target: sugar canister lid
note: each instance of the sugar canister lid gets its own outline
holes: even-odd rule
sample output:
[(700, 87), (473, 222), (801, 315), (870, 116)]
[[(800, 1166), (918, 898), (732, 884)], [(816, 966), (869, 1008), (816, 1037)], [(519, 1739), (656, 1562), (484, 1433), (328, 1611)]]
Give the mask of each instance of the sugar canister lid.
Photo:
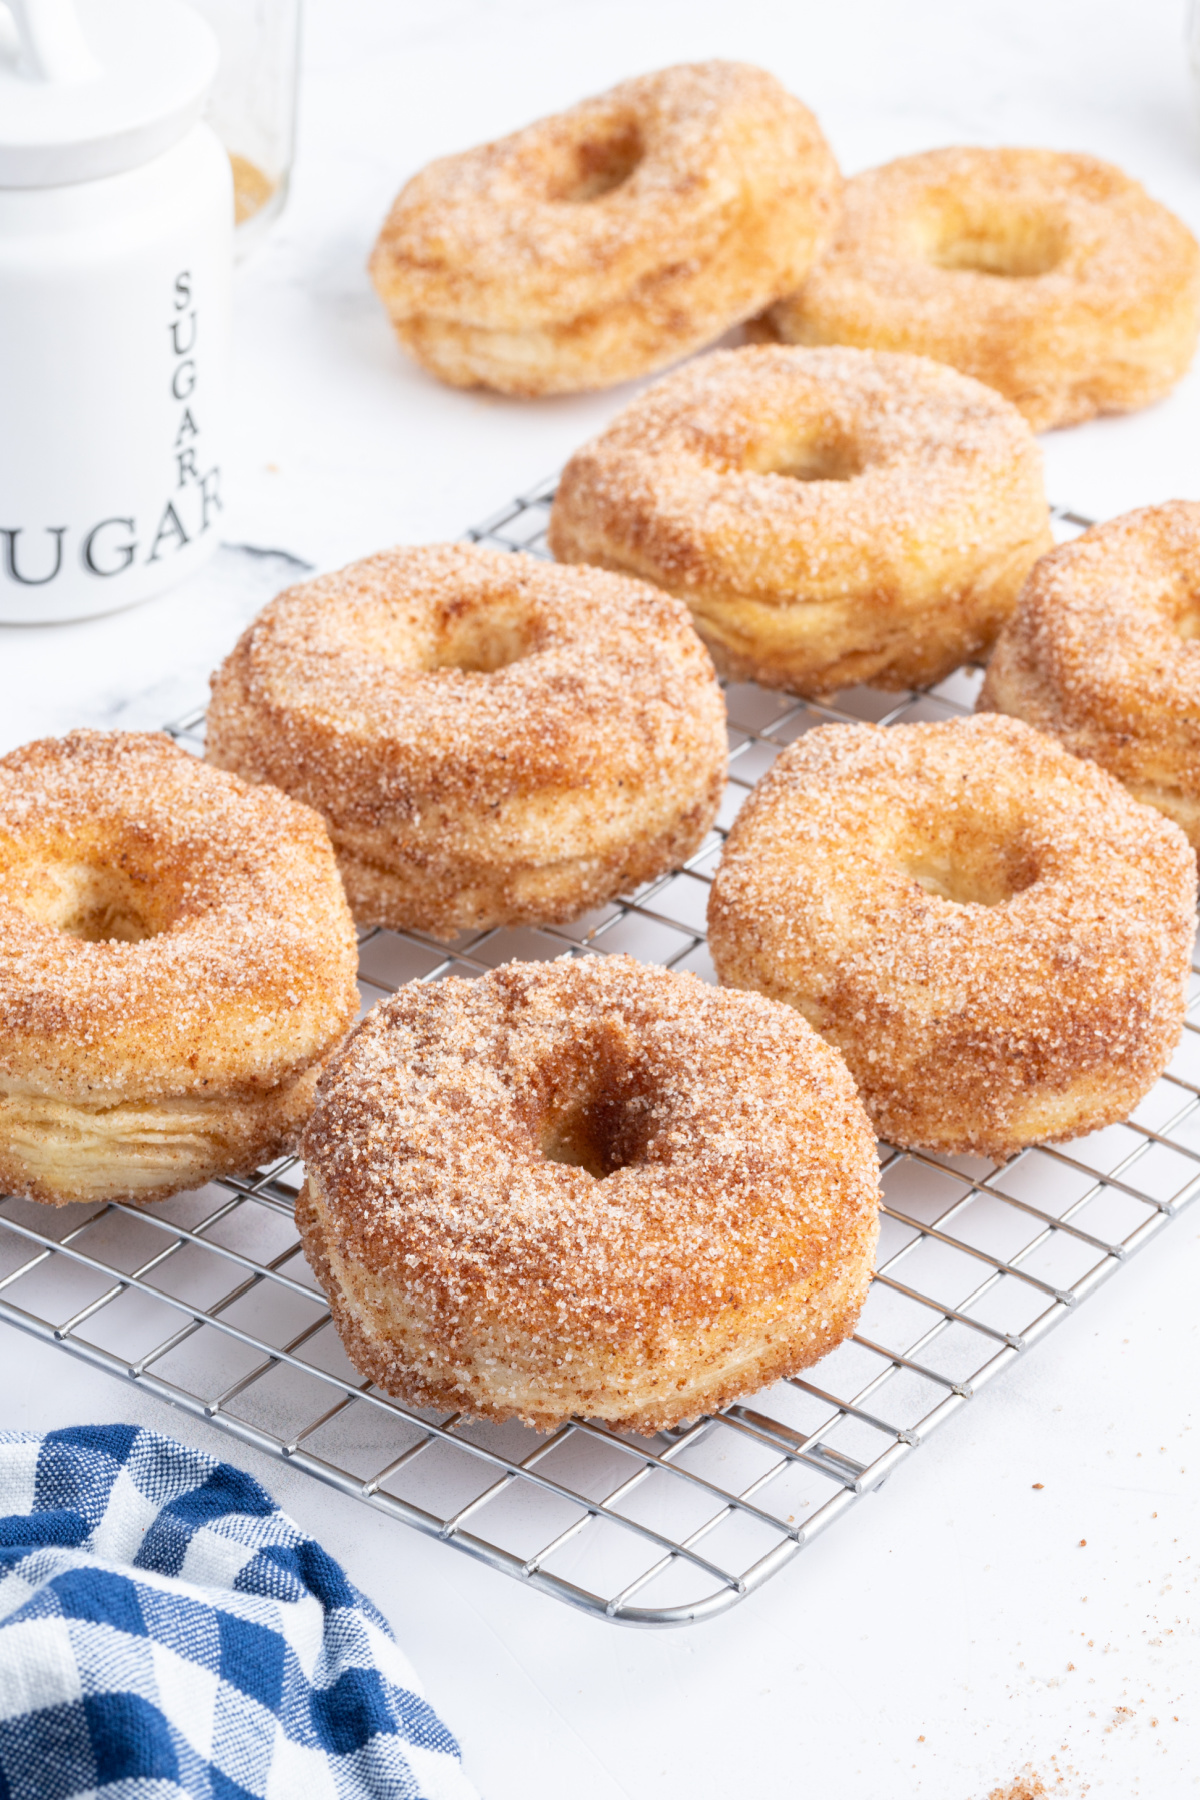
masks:
[(220, 57), (214, 32), (184, 0), (6, 0), (0, 0), (0, 187), (46, 187), (95, 179), (146, 163), (176, 142), (199, 118)]

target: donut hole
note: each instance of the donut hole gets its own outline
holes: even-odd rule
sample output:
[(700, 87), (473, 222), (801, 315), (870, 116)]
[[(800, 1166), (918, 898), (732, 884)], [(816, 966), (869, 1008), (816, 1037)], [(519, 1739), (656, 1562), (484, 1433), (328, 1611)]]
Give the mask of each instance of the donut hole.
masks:
[(636, 125), (628, 122), (609, 135), (586, 140), (574, 146), (571, 164), (564, 173), (560, 187), (550, 196), (553, 200), (567, 204), (590, 204), (605, 197), (624, 185), (642, 162), (645, 152), (643, 141)]
[(1173, 622), (1174, 633), (1179, 639), (1190, 642), (1200, 639), (1200, 594), (1188, 592), (1180, 603)]
[(540, 1152), (547, 1161), (583, 1169), (600, 1180), (643, 1159), (653, 1115), (653, 1100), (623, 1032), (603, 1029), (583, 1036), (573, 1067), (559, 1071), (557, 1081), (540, 1114), (537, 1131)]
[(767, 468), (758, 472), (775, 474), (803, 482), (849, 482), (864, 471), (862, 459), (849, 445), (834, 443), (813, 443), (788, 446), (778, 452)]
[(931, 850), (906, 857), (902, 864), (902, 871), (929, 895), (960, 905), (974, 904), (990, 908), (1005, 903), (1033, 884), (1038, 875), (1032, 861), (1018, 850), (1012, 851), (985, 846), (976, 852)]
[(538, 649), (540, 635), (531, 619), (474, 611), (448, 620), (431, 659), (425, 666), (429, 669), (455, 669), (465, 673), (490, 674), (527, 658)]
[(1049, 273), (1061, 262), (1066, 249), (1065, 233), (1054, 221), (1034, 215), (996, 212), (977, 220), (965, 219), (946, 220), (925, 253), (930, 261), (944, 270), (977, 273), (1008, 279), (1032, 279)]
[(601, 1096), (597, 1098), (579, 1098), (543, 1125), (540, 1141), (541, 1153), (547, 1161), (584, 1169), (596, 1179), (603, 1179), (626, 1165), (627, 1159), (619, 1149), (625, 1110), (614, 1104), (611, 1097)]
[(25, 872), (19, 907), (36, 921), (69, 936), (90, 943), (116, 942), (139, 943), (157, 935), (162, 927), (152, 916), (146, 898), (129, 878), (117, 869), (78, 864), (43, 867)]
[(827, 432), (821, 435), (772, 441), (762, 446), (747, 460), (746, 467), (759, 474), (772, 474), (803, 482), (849, 482), (864, 472), (865, 464), (861, 450), (844, 435)]
[(546, 632), (531, 609), (464, 599), (448, 603), (428, 626), (416, 627), (410, 617), (386, 614), (348, 622), (340, 638), (350, 649), (385, 667), (406, 674), (426, 674), (442, 670), (456, 670), (470, 674), (491, 674), (533, 655), (542, 647)]

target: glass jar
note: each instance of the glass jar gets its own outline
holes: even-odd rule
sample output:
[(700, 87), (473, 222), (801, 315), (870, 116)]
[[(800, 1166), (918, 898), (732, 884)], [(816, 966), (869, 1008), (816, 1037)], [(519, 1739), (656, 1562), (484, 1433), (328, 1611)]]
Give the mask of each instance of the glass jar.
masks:
[(219, 56), (213, 35), (183, 0), (21, 0), (6, 10), (15, 25), (17, 55), (0, 58), (0, 623), (23, 624), (80, 619), (123, 608), (159, 594), (190, 573), (218, 546), (221, 507), (221, 445), (229, 344), (232, 244), (230, 168), (222, 144), (200, 116)]
[(230, 155), (234, 180), (237, 255), (241, 256), (260, 241), (285, 204), (294, 153), (299, 50), (300, 0), (191, 0), (218, 35), (222, 60), (205, 115)]

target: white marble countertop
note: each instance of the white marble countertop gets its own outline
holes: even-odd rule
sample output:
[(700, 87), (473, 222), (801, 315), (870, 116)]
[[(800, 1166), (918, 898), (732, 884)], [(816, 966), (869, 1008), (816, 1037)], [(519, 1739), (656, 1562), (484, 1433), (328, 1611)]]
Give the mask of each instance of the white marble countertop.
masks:
[[(584, 1619), (19, 1333), (0, 1327), (5, 1424), (32, 1427), (121, 1418), (162, 1426), (253, 1469), (387, 1611), (489, 1800), (828, 1795), (831, 1800), (982, 1800), (1030, 1764), (1052, 1794), (1173, 1797), (1200, 1789), (1196, 1719), (1197, 1489), (1193, 1445), (1200, 1213), (1184, 1216), (1085, 1308), (964, 1411), (880, 1492), (732, 1614), (684, 1631), (640, 1634)], [(715, 54), (766, 64), (815, 108), (846, 170), (940, 143), (1031, 143), (1092, 151), (1120, 163), (1200, 230), (1200, 154), (1176, 0), (972, 0), (842, 0), (739, 0), (310, 0), (299, 156), (292, 202), (270, 239), (238, 275), (236, 436), (225, 537), (329, 567), (392, 542), (452, 537), (546, 474), (622, 402), (624, 391), (532, 404), (444, 390), (400, 358), (363, 270), (374, 232), (398, 183), (429, 157), (502, 132), (637, 70)], [(183, 589), (130, 613), (72, 626), (0, 629), (0, 749), (77, 724), (156, 725), (204, 700), (207, 673), (289, 570), (284, 562), (226, 552)], [(1200, 490), (1199, 371), (1159, 408), (1044, 439), (1051, 497), (1093, 517)]]

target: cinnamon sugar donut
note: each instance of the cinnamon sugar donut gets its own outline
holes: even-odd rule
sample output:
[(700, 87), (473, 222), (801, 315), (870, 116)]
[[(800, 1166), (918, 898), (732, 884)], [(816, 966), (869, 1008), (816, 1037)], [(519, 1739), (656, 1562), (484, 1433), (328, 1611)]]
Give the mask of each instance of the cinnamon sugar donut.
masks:
[(804, 278), (832, 222), (842, 181), (812, 114), (769, 74), (748, 64), (713, 61), (646, 74), (501, 140), (430, 164), (401, 190), (371, 257), (370, 273), (403, 346), (443, 381), (527, 396), (595, 389), (644, 374), (693, 351), (795, 287)]
[(1094, 760), (1122, 782), (1137, 800), (1156, 807), (1183, 828), (1194, 848), (1200, 851), (1200, 642), (1200, 504), (1178, 501), (1134, 512), (1093, 529), (1040, 561), (1027, 581), (1016, 611), (996, 645), (978, 701), (979, 710), (1013, 715), (1058, 738), (1073, 754)]
[(445, 544), (386, 552), (283, 593), (259, 616), (214, 678), (208, 729), (208, 757), (256, 782), (271, 782), (321, 811), (327, 821), (352, 909), (359, 922), (420, 929), (445, 937), (469, 927), (567, 920), (664, 872), (697, 849), (711, 825), (725, 784), (724, 704), (709, 659), (680, 603), (639, 583), (593, 570), (564, 570), (530, 556)]
[(550, 1429), (575, 1414), (646, 1434), (703, 1414), (816, 1361), (852, 1330), (870, 1280), (877, 1227), (878, 1163), (873, 1135), (841, 1059), (789, 1009), (618, 956), (503, 966), (482, 979), (410, 987), (372, 1009), (327, 1072), (303, 1143), (307, 1180), (295, 1216), (351, 1360), (388, 1392), (413, 1403)]
[(1033, 149), (946, 148), (906, 157), (859, 175), (846, 183), (842, 224), (830, 248), (797, 292), (770, 309), (766, 326), (785, 343), (853, 345), (926, 354), (994, 387), (1016, 404), (1036, 432), (1145, 406), (1164, 396), (1188, 370), (1200, 327), (1200, 248), (1186, 225), (1115, 167), (1094, 157)]
[(357, 1013), (355, 937), (325, 829), (317, 815), (270, 789), (254, 789), (178, 750), (165, 735), (77, 731), (60, 740), (41, 740), (0, 759), (0, 1188), (46, 1202), (160, 1199), (218, 1176), (243, 1172), (288, 1149), (308, 1112), (321, 1064)]
[(982, 716), (949, 723), (821, 728), (808, 733), (780, 756), (737, 817), (711, 892), (710, 947), (721, 981), (789, 1002), (843, 1053), (880, 1135), (898, 1144), (1001, 1158), (1036, 1140), (1069, 1138), (1126, 1117), (1162, 1072), (1182, 1031), (1196, 895), (1195, 860), (1180, 830), (1131, 798), (1114, 779), (1017, 720)]
[(991, 644), (1035, 558), (1052, 546), (1039, 450), (1021, 416), (992, 390), (923, 358), (857, 350), (762, 347), (715, 353), (669, 376), (632, 402), (602, 434), (571, 457), (560, 481), (549, 528), (550, 547), (560, 560), (596, 564), (641, 576), (684, 599), (723, 673), (818, 696), (859, 681), (896, 689), (938, 680)]

